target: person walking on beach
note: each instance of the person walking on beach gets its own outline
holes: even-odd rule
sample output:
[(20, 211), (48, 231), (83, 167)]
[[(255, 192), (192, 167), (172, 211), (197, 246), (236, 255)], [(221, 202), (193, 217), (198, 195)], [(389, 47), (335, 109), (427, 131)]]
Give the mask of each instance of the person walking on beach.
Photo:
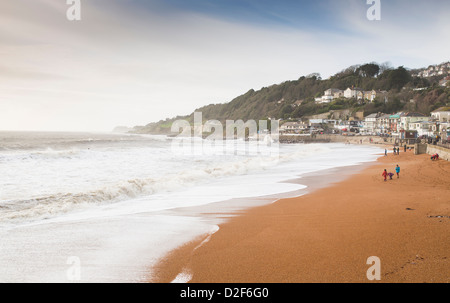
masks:
[(384, 176), (384, 180), (386, 183), (388, 174), (386, 168), (382, 174), (383, 178)]
[(398, 164), (395, 170), (397, 175), (398, 180), (400, 177), (399, 176), (400, 172), (400, 168)]
[(385, 156), (387, 156), (387, 149), (385, 149)]

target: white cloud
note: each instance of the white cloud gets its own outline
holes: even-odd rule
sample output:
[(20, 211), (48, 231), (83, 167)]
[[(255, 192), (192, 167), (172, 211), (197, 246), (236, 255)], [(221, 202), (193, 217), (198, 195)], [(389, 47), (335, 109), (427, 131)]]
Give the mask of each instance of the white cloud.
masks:
[[(110, 130), (116, 125), (141, 125), (180, 114), (190, 114), (195, 108), (211, 103), (226, 102), (252, 88), (257, 89), (314, 72), (328, 76), (350, 65), (377, 60), (410, 63), (415, 61), (428, 62), (445, 56), (445, 50), (432, 45), (440, 41), (448, 46), (439, 36), (449, 26), (442, 12), (439, 23), (429, 27), (442, 26), (437, 31), (427, 36), (427, 44), (421, 44), (413, 30), (405, 29), (394, 23), (384, 21), (376, 25), (361, 18), (350, 18), (355, 9), (351, 6), (335, 11), (343, 16), (341, 27), (351, 30), (352, 34), (319, 31), (309, 32), (300, 29), (276, 28), (227, 22), (203, 15), (183, 12), (173, 12), (162, 15), (146, 11), (137, 11), (117, 4), (99, 7), (83, 1), (81, 22), (70, 22), (65, 19), (66, 4), (49, 0), (20, 0), (1, 2), (0, 7), (0, 55), (6, 59), (0, 66), (0, 129), (95, 130)], [(20, 9), (28, 5), (29, 9)]]
[(450, 40), (446, 39), (448, 28), (450, 28), (450, 3), (438, 1), (407, 1), (403, 0), (393, 1), (381, 1), (381, 21), (369, 21), (361, 12), (370, 6), (362, 7), (360, 2), (352, 0), (345, 0), (343, 5), (341, 0), (339, 3), (347, 8), (339, 10), (340, 18), (344, 29), (354, 34), (346, 39), (357, 48), (368, 52), (375, 59), (380, 57), (379, 61), (391, 61), (397, 66), (401, 65), (412, 68), (418, 68), (449, 60), (448, 51), (450, 47)]

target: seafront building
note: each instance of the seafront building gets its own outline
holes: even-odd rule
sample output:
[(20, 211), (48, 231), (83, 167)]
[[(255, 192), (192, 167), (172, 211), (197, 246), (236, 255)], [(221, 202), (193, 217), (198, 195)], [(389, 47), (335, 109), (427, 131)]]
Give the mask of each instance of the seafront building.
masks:
[(436, 110), (431, 113), (432, 118), (440, 122), (450, 122), (450, 107), (442, 107)]
[(326, 131), (330, 133), (349, 133), (365, 135), (372, 135), (391, 136), (396, 139), (412, 142), (418, 138), (429, 138), (433, 139), (440, 138), (446, 142), (450, 137), (450, 107), (442, 107), (432, 112), (430, 116), (426, 116), (420, 113), (412, 112), (401, 112), (393, 114), (378, 113), (374, 113), (367, 116), (361, 121), (361, 117), (354, 117), (343, 120), (317, 119), (310, 119), (307, 124), (306, 121), (300, 122), (285, 122), (280, 128), (281, 134), (308, 134)]
[(400, 135), (400, 131), (401, 129), (399, 125), (400, 121), (400, 119), (403, 113), (396, 113), (398, 114), (390, 115), (389, 121), (390, 119), (390, 130), (393, 136), (398, 136)]
[(280, 134), (299, 134), (303, 132), (307, 129), (308, 129), (308, 124), (301, 122), (285, 122), (280, 128)]
[(450, 112), (440, 110), (433, 113), (431, 118), (419, 113), (405, 113), (401, 112), (391, 115), (380, 113), (376, 113), (366, 116), (363, 123), (362, 132), (365, 134), (387, 134), (400, 138), (405, 131), (416, 131), (418, 136), (431, 136), (440, 131), (439, 122), (447, 122), (450, 117)]
[(373, 113), (375, 114), (368, 115), (365, 119), (363, 123), (363, 133), (370, 135), (376, 135), (375, 130), (377, 126), (377, 118), (381, 115), (378, 113)]
[(377, 118), (377, 124), (376, 133), (383, 134), (389, 134), (391, 130), (390, 117), (390, 115), (386, 114), (384, 114)]
[(399, 123), (399, 129), (407, 131), (410, 130), (410, 124), (415, 122), (430, 121), (431, 117), (428, 117), (420, 113), (416, 113), (412, 112), (414, 113), (406, 113), (402, 115), (401, 115)]
[(433, 136), (438, 129), (437, 123), (433, 122), (425, 121), (421, 121), (419, 122), (414, 122), (409, 124), (409, 130), (417, 131), (417, 133), (418, 137), (422, 137), (424, 136), (429, 137)]

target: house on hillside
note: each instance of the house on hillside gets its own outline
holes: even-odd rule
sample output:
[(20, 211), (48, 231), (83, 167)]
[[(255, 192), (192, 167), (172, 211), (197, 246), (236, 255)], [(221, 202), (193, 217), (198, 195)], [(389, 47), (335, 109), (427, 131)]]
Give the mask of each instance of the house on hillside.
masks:
[(373, 102), (374, 98), (373, 99), (373, 94), (374, 92), (377, 93), (374, 91), (365, 91), (364, 94), (364, 99)]
[(342, 90), (337, 90), (336, 92), (335, 90), (333, 97), (334, 95), (334, 99), (336, 99), (343, 98), (344, 96), (344, 91)]
[(343, 94), (343, 91), (339, 89), (333, 88), (329, 88), (331, 89), (326, 90), (324, 94), (324, 96), (332, 96), (334, 98), (336, 94), (338, 95)]
[(325, 91), (323, 96), (315, 99), (316, 103), (324, 104), (325, 103), (330, 103), (334, 100), (333, 99), (342, 97), (344, 94), (343, 90), (332, 88)]
[(445, 78), (440, 81), (439, 84), (441, 86), (446, 87), (447, 85), (450, 81), (450, 76), (449, 76)]
[(374, 102), (377, 97), (386, 99), (387, 97), (387, 91), (379, 91), (373, 90), (369, 91), (365, 91), (360, 88), (348, 88), (348, 89), (344, 91), (343, 96), (348, 99), (353, 98), (357, 99), (358, 100), (368, 100), (366, 101)]
[(293, 107), (298, 107), (304, 103), (304, 100), (297, 100), (297, 101), (293, 103)]
[(350, 88), (347, 88), (344, 92), (344, 97), (348, 99), (353, 98), (355, 95), (354, 91)]
[(323, 98), (322, 99), (320, 103), (324, 104), (329, 103), (331, 103), (332, 102), (334, 97), (331, 95), (327, 96), (325, 95), (321, 97)]
[(360, 88), (347, 88), (344, 92), (344, 97), (348, 99), (355, 98), (353, 99), (362, 100), (364, 97), (364, 90)]

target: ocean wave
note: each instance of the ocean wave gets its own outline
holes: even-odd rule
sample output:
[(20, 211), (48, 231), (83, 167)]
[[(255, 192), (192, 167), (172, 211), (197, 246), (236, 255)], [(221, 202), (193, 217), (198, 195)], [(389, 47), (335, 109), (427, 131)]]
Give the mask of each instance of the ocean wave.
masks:
[(188, 171), (183, 171), (176, 174), (163, 176), (159, 178), (135, 179), (124, 181), (95, 190), (83, 193), (62, 193), (30, 199), (22, 200), (13, 200), (0, 203), (0, 207), (3, 211), (0, 215), (0, 222), (36, 219), (45, 219), (77, 209), (91, 206), (117, 202), (145, 196), (150, 196), (159, 193), (172, 192), (219, 177), (244, 174), (253, 168), (246, 163), (233, 163), (230, 164), (207, 168)]
[[(30, 199), (5, 201), (0, 203), (2, 210), (0, 214), (0, 223), (13, 223), (25, 221), (31, 221), (51, 218), (63, 214), (80, 209), (114, 203), (157, 194), (179, 191), (191, 186), (200, 185), (222, 178), (249, 174), (253, 172), (264, 171), (280, 163), (287, 162), (306, 157), (329, 150), (328, 147), (311, 145), (306, 148), (274, 156), (245, 157), (223, 162), (207, 161), (199, 164), (197, 169), (182, 170), (175, 173), (170, 173), (154, 178), (138, 178), (112, 183), (96, 189), (78, 193), (59, 193)], [(45, 157), (61, 157), (61, 155), (71, 156), (81, 151), (59, 151), (47, 150), (43, 152), (35, 153), (34, 156)]]
[(64, 158), (69, 159), (80, 155), (84, 151), (79, 149), (74, 148), (65, 150), (55, 150), (51, 148), (48, 148), (44, 150), (24, 151), (0, 154), (0, 162), (22, 161), (31, 160), (44, 160), (51, 159)]
[[(147, 178), (127, 180), (84, 193), (60, 193), (43, 197), (24, 200), (7, 201), (0, 204), (3, 209), (0, 215), (0, 221), (23, 220), (47, 218), (79, 208), (89, 206), (122, 201), (144, 196), (149, 196), (158, 193), (177, 191), (181, 189), (203, 183), (220, 178), (239, 175), (244, 175), (252, 171), (257, 171), (264, 170), (269, 167), (276, 165), (278, 161), (290, 161), (296, 158), (305, 156), (312, 153), (317, 153), (318, 149), (309, 149), (309, 151), (301, 151), (279, 157), (259, 157), (247, 158), (236, 161), (212, 164), (205, 167), (192, 170), (186, 170), (173, 174), (169, 174), (156, 178)], [(52, 154), (54, 151), (45, 151), (46, 154)]]

